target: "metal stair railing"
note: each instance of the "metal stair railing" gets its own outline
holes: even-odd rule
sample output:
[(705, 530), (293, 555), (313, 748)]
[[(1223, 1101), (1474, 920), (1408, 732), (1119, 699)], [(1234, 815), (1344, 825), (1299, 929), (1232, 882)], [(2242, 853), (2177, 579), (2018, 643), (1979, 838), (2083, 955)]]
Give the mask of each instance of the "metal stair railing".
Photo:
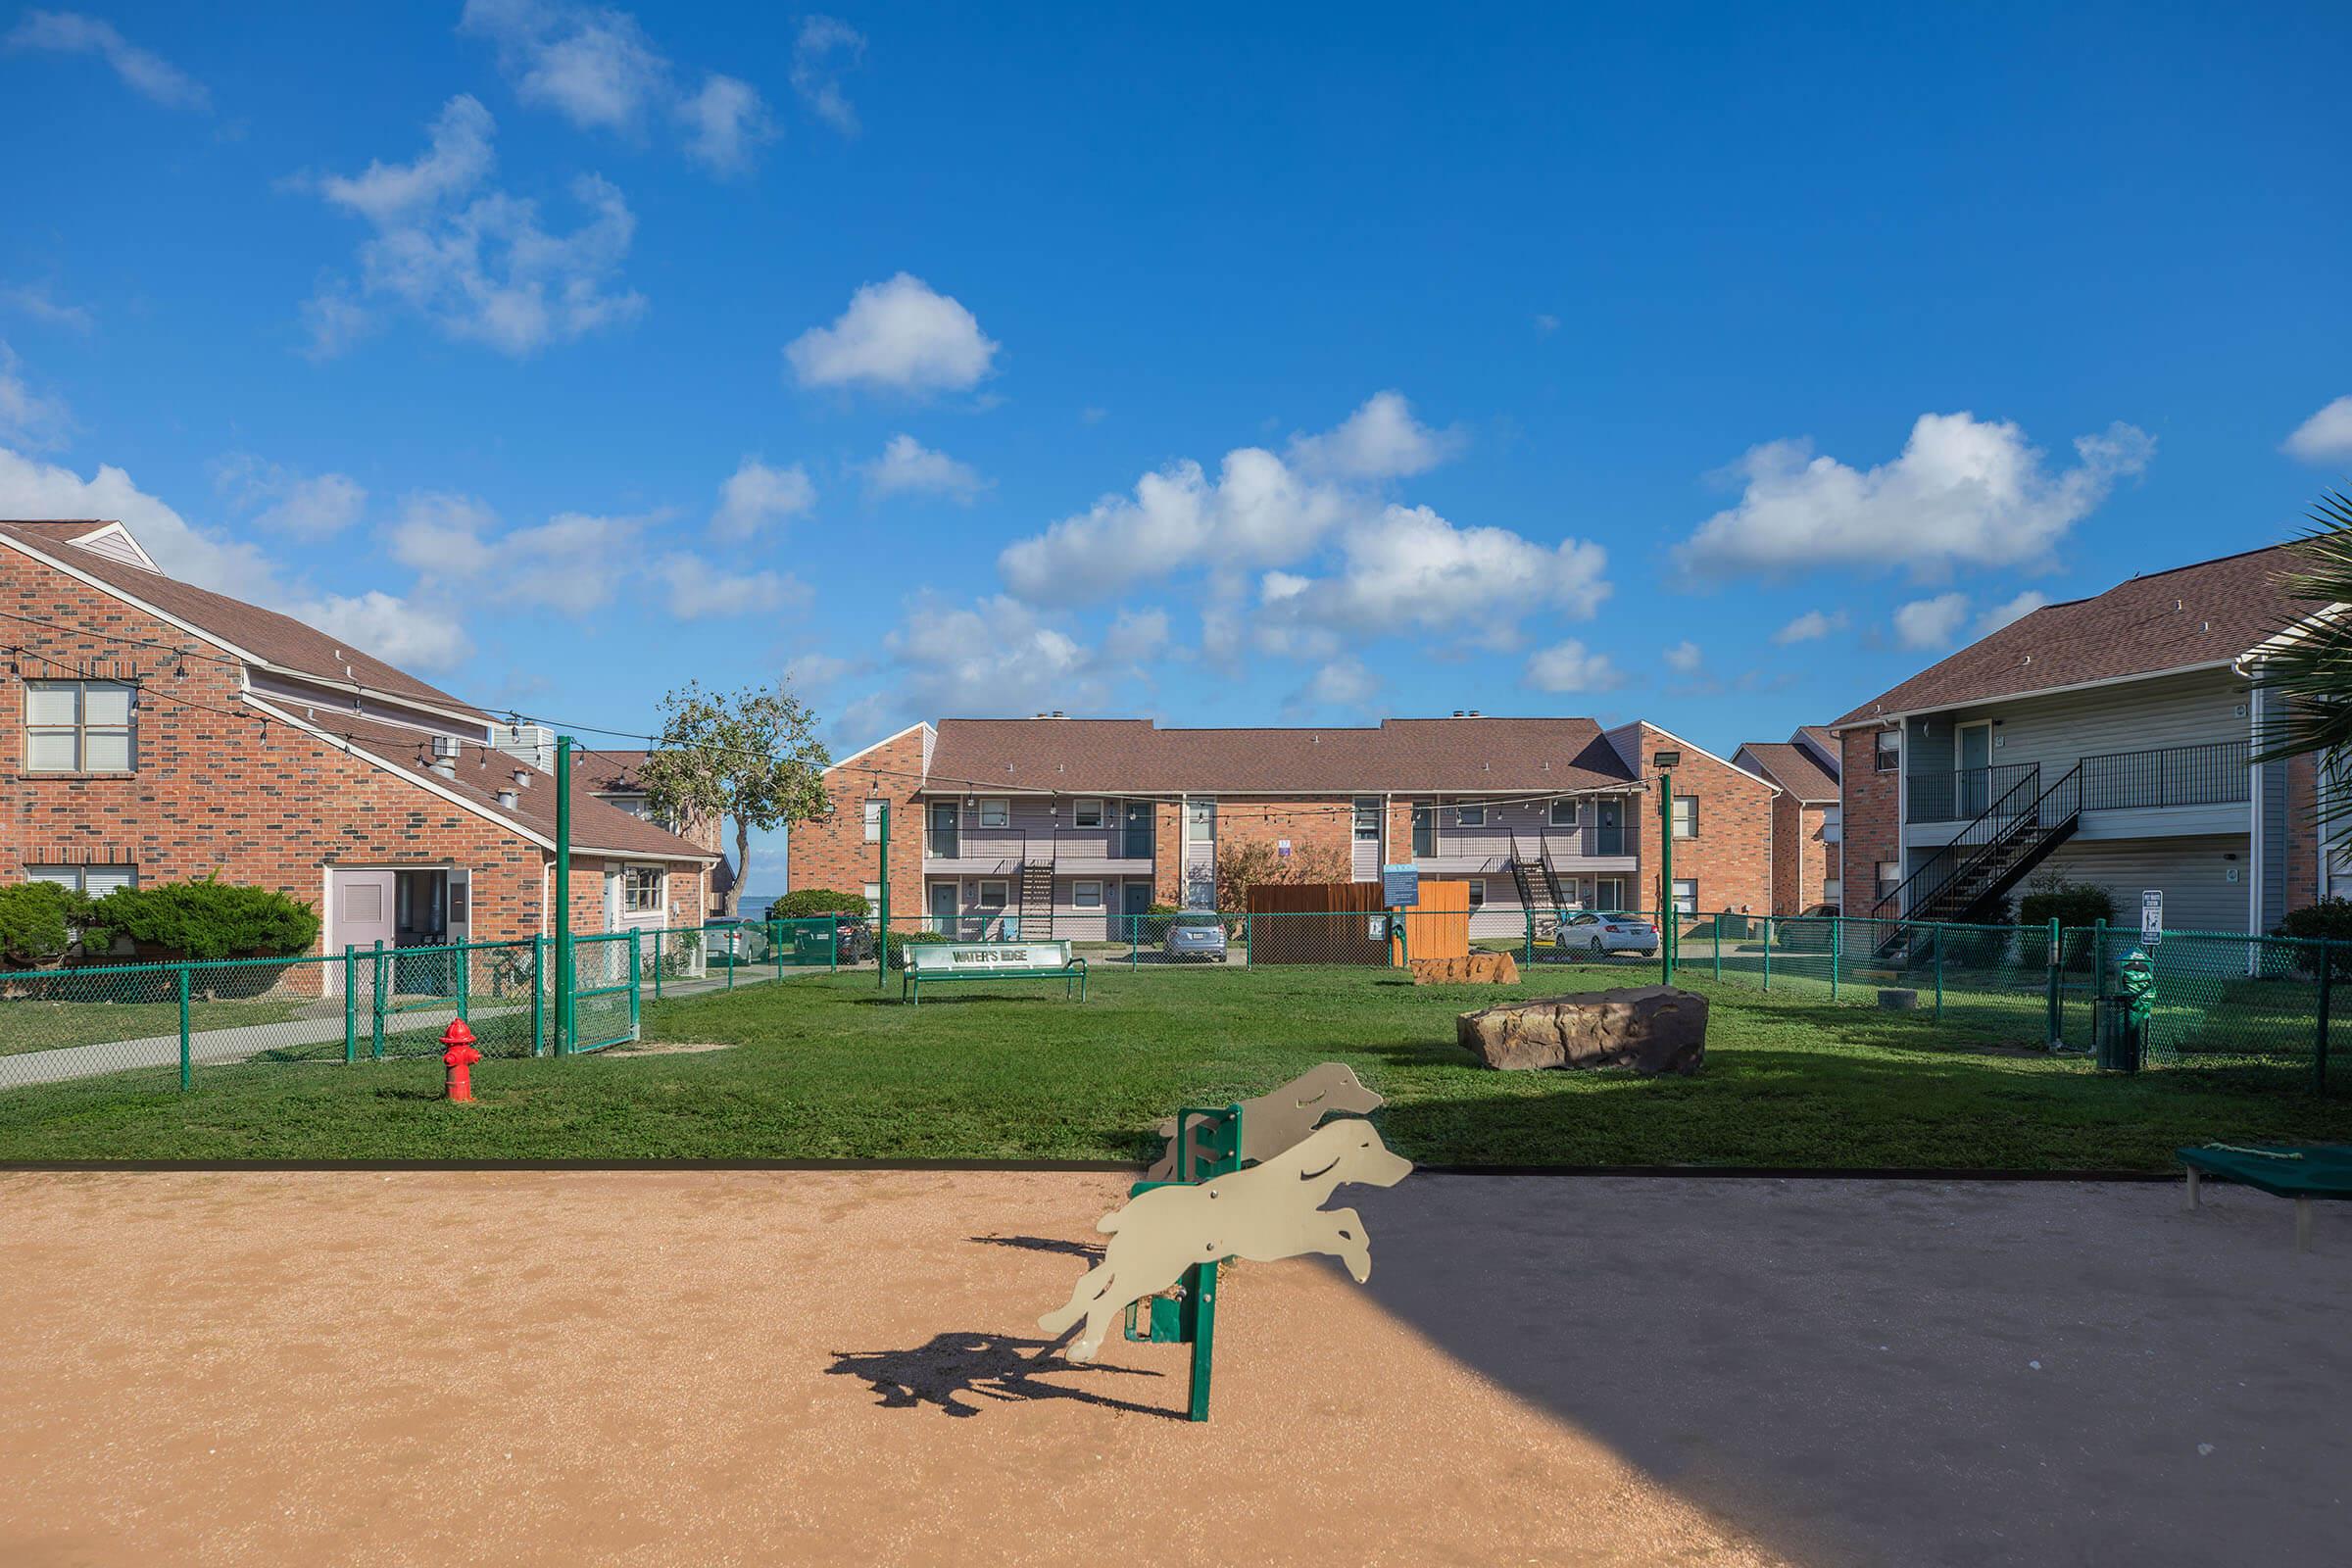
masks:
[(2080, 761), (2030, 803), (1991, 839), (1920, 900), (1911, 918), (1955, 919), (1966, 912), (1965, 905), (1948, 910), (1936, 907), (1946, 892), (1960, 888), (1972, 903), (2050, 843), (2080, 817), (2083, 801), (2082, 770)]
[(2011, 785), (1922, 865), (1876, 902), (1870, 913), (1873, 919), (1902, 919), (1906, 910), (1924, 906), (1948, 881), (1968, 855), (1962, 853), (1993, 841), (2040, 791), (2036, 765)]

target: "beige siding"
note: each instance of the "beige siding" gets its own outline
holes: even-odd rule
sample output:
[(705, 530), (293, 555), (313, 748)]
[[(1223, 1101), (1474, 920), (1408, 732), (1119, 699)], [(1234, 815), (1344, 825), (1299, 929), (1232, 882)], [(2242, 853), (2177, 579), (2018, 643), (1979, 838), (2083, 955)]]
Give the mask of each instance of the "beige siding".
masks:
[(1907, 746), (1913, 775), (1952, 767), (1956, 726), (1974, 719), (1997, 719), (1991, 764), (2004, 767), (2039, 763), (2046, 786), (2085, 756), (2246, 740), (2249, 734), (2247, 684), (2227, 670), (2207, 670), (2050, 696), (2018, 699), (1942, 711), (1911, 722)]
[(2161, 889), (2164, 895), (2164, 918), (2167, 929), (2242, 932), (2248, 929), (2250, 861), (2248, 836), (2241, 834), (2206, 837), (2106, 841), (2073, 841), (2063, 846), (2011, 896), (2018, 901), (2032, 891), (2034, 878), (2055, 867), (2070, 880), (2105, 886), (2114, 901), (2117, 925), (2137, 929), (2140, 896), (2143, 889)]

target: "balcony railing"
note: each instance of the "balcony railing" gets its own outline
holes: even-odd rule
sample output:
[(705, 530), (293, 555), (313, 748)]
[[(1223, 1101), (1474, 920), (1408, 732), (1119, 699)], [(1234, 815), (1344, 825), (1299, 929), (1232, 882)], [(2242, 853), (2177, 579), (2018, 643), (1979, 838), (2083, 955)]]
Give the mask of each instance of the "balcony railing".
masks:
[[(2249, 800), (2248, 743), (2234, 741), (2087, 756), (2080, 760), (2084, 810), (2107, 810), (2234, 804)], [(1915, 823), (1972, 821), (2036, 772), (2037, 763), (2022, 763), (1920, 774), (1910, 779), (1908, 820)]]
[(926, 858), (971, 865), (1018, 866), (1025, 864), (1089, 864), (1120, 860), (1150, 861), (1153, 858), (1151, 834), (1131, 838), (1123, 827), (1048, 829), (958, 826), (952, 828), (926, 826), (924, 845)]
[(2249, 743), (2241, 741), (2088, 756), (2082, 759), (2084, 809), (2125, 809), (2245, 803), (2250, 799)]

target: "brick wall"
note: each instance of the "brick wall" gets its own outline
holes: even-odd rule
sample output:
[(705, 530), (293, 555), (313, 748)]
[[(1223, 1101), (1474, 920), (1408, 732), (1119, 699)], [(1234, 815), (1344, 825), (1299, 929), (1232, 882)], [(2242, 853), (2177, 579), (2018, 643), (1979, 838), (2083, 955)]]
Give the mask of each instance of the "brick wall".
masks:
[(1795, 915), (1826, 903), (1836, 903), (1830, 885), (1838, 879), (1839, 846), (1822, 838), (1828, 808), (1802, 803), (1786, 793), (1774, 802), (1772, 876), (1774, 914)]
[[(23, 881), (27, 865), (129, 863), (142, 885), (205, 876), (275, 890), (322, 911), (328, 866), (461, 866), (470, 871), (470, 933), (483, 940), (531, 935), (543, 930), (545, 853), (536, 845), (413, 782), (282, 722), (266, 722), (239, 703), (240, 669), (186, 634), (12, 550), (0, 548), (0, 607), (87, 629), (66, 630), (10, 622), (4, 639), (20, 648), (0, 705), (0, 767), (8, 782), (1, 809), (0, 880)], [(134, 770), (128, 773), (65, 775), (25, 773), (24, 679), (123, 679), (141, 687), (134, 716)], [(93, 632), (165, 644), (163, 649), (139, 648)], [(168, 650), (178, 646), (204, 651), (183, 663)]]
[(921, 913), (923, 812), (916, 791), (920, 790), (924, 732), (918, 727), (836, 765), (825, 777), (830, 813), (821, 820), (792, 824), (789, 835), (789, 885), (793, 890), (821, 889), (857, 893), (878, 876), (879, 846), (864, 839), (863, 802), (876, 795), (890, 803), (890, 898), (894, 924)]
[(1848, 870), (1843, 879), (1842, 912), (1849, 916), (1867, 916), (1878, 901), (1877, 863), (1899, 860), (1899, 771), (1875, 772), (1876, 731), (1866, 727), (1841, 733), (1841, 862)]
[[(1700, 911), (1737, 910), (1762, 912), (1773, 907), (1773, 788), (1753, 775), (1702, 754), (1644, 722), (1639, 725), (1641, 777), (1654, 787), (1659, 773), (1654, 755), (1660, 750), (1681, 751), (1681, 760), (1673, 771), (1674, 794), (1697, 797), (1697, 836), (1674, 841), (1672, 880), (1695, 880)], [(1641, 886), (1645, 909), (1668, 907), (1671, 890), (1664, 874), (1658, 797), (1653, 793), (1636, 798)]]

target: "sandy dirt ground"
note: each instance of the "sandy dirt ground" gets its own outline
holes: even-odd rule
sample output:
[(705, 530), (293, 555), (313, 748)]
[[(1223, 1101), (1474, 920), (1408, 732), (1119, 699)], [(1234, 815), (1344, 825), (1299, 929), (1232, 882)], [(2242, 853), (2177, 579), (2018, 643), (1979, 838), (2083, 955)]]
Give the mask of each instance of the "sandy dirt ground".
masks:
[(1033, 1319), (1065, 1298), (1121, 1177), (993, 1173), (385, 1173), (0, 1175), (0, 1562), (15, 1568), (131, 1564), (1341, 1563), (1663, 1565), (2182, 1564), (2350, 1560), (2352, 1214), (2323, 1213), (2318, 1253), (2292, 1253), (2285, 1204), (2228, 1188), (2192, 1216), (2176, 1187), (1417, 1177), (1386, 1193), (1348, 1188), (1374, 1240), (1369, 1287), (1320, 1262), (1239, 1266), (1222, 1290), (1213, 1421), (1182, 1422), (1183, 1349), (1112, 1342), (1091, 1368), (1054, 1357)]

